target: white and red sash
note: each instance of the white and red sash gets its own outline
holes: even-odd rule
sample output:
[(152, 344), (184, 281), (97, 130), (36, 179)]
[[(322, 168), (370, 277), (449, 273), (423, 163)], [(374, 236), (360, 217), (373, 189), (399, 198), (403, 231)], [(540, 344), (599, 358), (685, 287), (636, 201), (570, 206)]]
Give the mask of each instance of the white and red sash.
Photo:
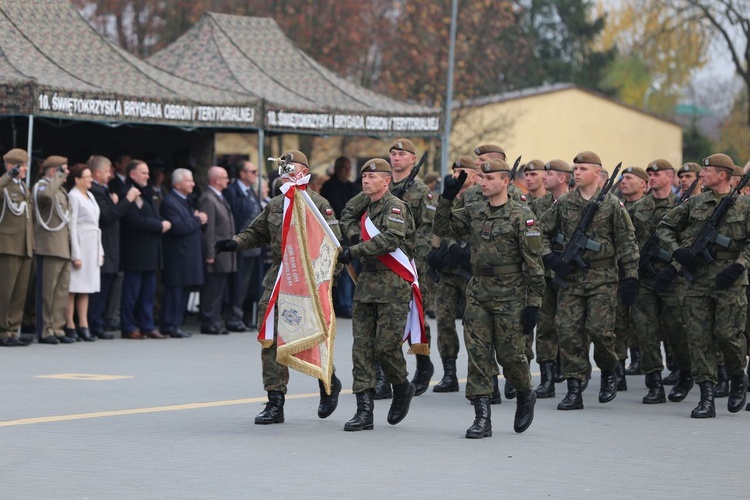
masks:
[[(429, 345), (425, 330), (423, 302), (421, 291), (419, 287), (417, 268), (413, 260), (410, 260), (403, 250), (399, 248), (389, 254), (377, 256), (378, 260), (403, 279), (412, 285), (412, 298), (409, 304), (409, 311), (401, 343), (408, 340), (410, 345), (408, 353), (429, 355)], [(362, 241), (367, 241), (381, 233), (365, 212), (361, 220), (361, 229)]]

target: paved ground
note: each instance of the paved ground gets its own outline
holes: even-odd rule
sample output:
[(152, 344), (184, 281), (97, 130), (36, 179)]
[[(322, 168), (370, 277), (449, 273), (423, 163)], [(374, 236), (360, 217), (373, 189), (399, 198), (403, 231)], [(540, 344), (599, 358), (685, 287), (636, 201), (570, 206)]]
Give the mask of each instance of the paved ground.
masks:
[[(683, 403), (645, 406), (639, 402), (645, 392), (642, 377), (630, 378), (630, 390), (606, 406), (596, 402), (598, 382), (584, 394), (586, 409), (573, 412), (555, 411), (564, 388), (558, 385), (558, 398), (538, 401), (535, 421), (527, 432), (519, 436), (512, 431), (514, 401), (493, 407), (494, 437), (476, 441), (463, 438), (474, 412), (461, 393), (439, 394), (428, 392), (414, 400), (409, 416), (397, 427), (386, 424), (387, 402), (376, 402), (375, 430), (348, 434), (341, 430), (356, 408), (350, 390), (342, 395), (338, 411), (327, 420), (317, 419), (317, 382), (293, 372), (286, 407), (286, 424), (258, 427), (251, 422), (265, 400), (260, 377), (259, 346), (253, 333), (218, 337), (195, 335), (191, 339), (102, 341), (54, 346), (40, 345), (0, 350), (0, 446), (0, 499), (199, 499), (268, 498), (562, 498), (749, 498), (750, 482), (747, 453), (750, 442), (750, 411), (730, 416), (721, 398), (717, 418), (702, 422), (688, 417), (698, 398), (697, 387)], [(351, 321), (340, 319), (336, 363), (345, 388), (351, 385)], [(459, 376), (466, 377), (466, 360), (464, 352), (459, 360)]]

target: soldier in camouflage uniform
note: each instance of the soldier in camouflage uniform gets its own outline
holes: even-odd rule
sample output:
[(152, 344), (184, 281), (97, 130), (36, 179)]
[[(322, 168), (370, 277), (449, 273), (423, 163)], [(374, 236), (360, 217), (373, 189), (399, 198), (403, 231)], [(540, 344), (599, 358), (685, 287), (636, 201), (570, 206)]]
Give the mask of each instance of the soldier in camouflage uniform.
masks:
[[(693, 375), (700, 388), (700, 402), (690, 415), (694, 418), (715, 418), (714, 386), (717, 382), (717, 348), (721, 350), (731, 379), (731, 386), (727, 405), (730, 412), (740, 412), (746, 401), (747, 378), (744, 372), (746, 360), (746, 342), (744, 334), (746, 318), (747, 299), (744, 288), (748, 283), (747, 269), (750, 265), (750, 197), (739, 196), (715, 229), (730, 240), (728, 249), (715, 243), (708, 246), (714, 260), (708, 264), (702, 255), (695, 256), (689, 248), (720, 202), (730, 192), (730, 180), (734, 167), (732, 159), (724, 154), (713, 154), (703, 160), (703, 168), (699, 175), (708, 191), (691, 197), (686, 203), (679, 205), (666, 214), (657, 228), (657, 235), (675, 260), (694, 276), (694, 281), (688, 281), (682, 309), (688, 329), (688, 341)], [(677, 275), (677, 268), (670, 264), (657, 275), (656, 282), (668, 281)]]
[[(363, 211), (343, 210), (342, 225), (347, 236), (356, 244), (342, 250), (339, 256), (339, 263), (348, 264), (354, 258), (361, 258), (363, 266), (355, 287), (353, 317), (353, 390), (357, 399), (357, 413), (345, 424), (344, 431), (373, 430), (373, 402), (376, 383), (375, 362), (379, 361), (388, 383), (393, 385), (393, 399), (388, 416), (388, 424), (395, 425), (407, 415), (415, 389), (409, 381), (401, 343), (412, 297), (412, 285), (377, 257), (401, 250), (410, 260), (415, 244), (415, 225), (407, 205), (390, 193), (388, 187), (391, 180), (391, 166), (383, 159), (371, 159), (362, 166), (362, 193), (369, 201)], [(365, 215), (381, 233), (363, 238), (360, 223)]]
[[(273, 263), (263, 279), (264, 292), (258, 304), (258, 318), (264, 318), (279, 270), (282, 257), (281, 239), (282, 235), (284, 194), (281, 194), (271, 199), (259, 216), (250, 223), (245, 229), (230, 240), (221, 240), (216, 243), (217, 251), (238, 251), (270, 245), (273, 257)], [(276, 361), (276, 332), (274, 332), (274, 342), (270, 347), (261, 349), (262, 371), (264, 387), (268, 394), (268, 400), (264, 410), (255, 417), (255, 424), (265, 425), (284, 422), (284, 414), (283, 410), (289, 377), (289, 369)], [(319, 418), (326, 418), (336, 410), (341, 383), (334, 372), (331, 383), (331, 395), (326, 394), (323, 384), (319, 381), (320, 393), (320, 401), (318, 412)], [(313, 191), (308, 190), (309, 195), (337, 238), (341, 239), (339, 224), (328, 201)], [(307, 157), (298, 150), (286, 151), (282, 156), (291, 155), (295, 173), (284, 173), (281, 178), (284, 183), (293, 181), (303, 177), (309, 173)]]
[(545, 171), (545, 163), (540, 160), (535, 159), (527, 163), (524, 167), (524, 175), (527, 188), (528, 190), (527, 201), (531, 207), (534, 201), (546, 195), (546, 189), (544, 185)]
[(536, 325), (544, 287), (544, 273), (541, 260), (542, 242), (533, 213), (529, 208), (509, 199), (507, 189), (510, 182), (510, 168), (503, 160), (489, 160), (480, 164), (482, 194), (487, 198), (457, 210), (451, 210), (453, 201), (467, 176), (463, 172), (457, 179), (448, 179), (439, 203), (434, 225), (435, 234), (442, 237), (454, 237), (466, 239), (471, 246), (471, 260), (473, 275), (466, 289), (467, 298), (464, 335), (469, 361), (466, 397), (474, 402), (475, 422), (466, 432), (466, 438), (481, 438), (491, 436), (490, 403), (494, 365), (493, 354), (503, 368), (505, 376), (517, 390), (517, 404), (513, 430), (519, 433), (525, 431), (532, 422), (536, 397), (532, 389), (529, 361), (526, 355), (526, 336), (531, 336)]
[[(486, 144), (478, 146), (473, 150), (477, 157), (475, 161), (478, 169), (480, 164), (489, 160), (498, 159), (503, 161), (507, 161), (506, 154), (503, 148), (494, 144)], [(511, 182), (508, 188), (508, 196), (515, 201), (526, 204), (528, 200), (527, 195), (517, 186)]]
[(559, 410), (583, 409), (582, 385), (586, 379), (590, 338), (594, 343), (594, 358), (601, 371), (600, 403), (606, 403), (614, 399), (617, 393), (617, 378), (614, 371), (619, 361), (615, 352), (614, 319), (618, 286), (618, 260), (621, 273), (619, 292), (626, 306), (633, 305), (637, 292), (638, 250), (631, 221), (623, 206), (614, 195), (608, 193), (585, 232), (586, 236), (602, 245), (600, 253), (586, 249), (580, 256), (588, 267), (580, 269), (574, 264), (567, 264), (549, 248), (559, 233), (563, 238), (563, 244), (568, 244), (583, 215), (584, 207), (596, 200), (600, 192), (597, 182), (601, 168), (601, 160), (594, 152), (586, 151), (574, 157), (576, 189), (564, 195), (541, 217), (540, 224), (545, 240), (544, 266), (553, 270), (559, 278), (567, 281), (567, 288), (559, 289), (556, 320), (564, 375), (568, 382), (568, 393), (558, 406)]
[[(538, 324), (536, 330), (536, 354), (541, 374), (541, 383), (535, 390), (537, 397), (543, 398), (555, 397), (556, 365), (559, 365), (559, 345), (555, 319), (557, 308), (557, 288), (551, 284), (552, 278), (552, 269), (545, 269), (545, 280), (546, 284), (541, 306)], [(547, 194), (532, 201), (532, 210), (537, 217), (541, 217), (555, 204), (560, 197), (569, 191), (569, 184), (573, 172), (569, 164), (562, 160), (553, 160), (544, 165), (545, 173), (543, 181)], [(553, 244), (553, 251), (558, 252), (562, 250), (562, 245)]]

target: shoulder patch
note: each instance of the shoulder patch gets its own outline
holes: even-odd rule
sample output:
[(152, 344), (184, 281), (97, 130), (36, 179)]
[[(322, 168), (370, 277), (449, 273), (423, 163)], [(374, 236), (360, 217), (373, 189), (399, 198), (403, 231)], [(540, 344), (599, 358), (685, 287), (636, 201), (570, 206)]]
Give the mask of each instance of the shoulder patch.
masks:
[(534, 219), (527, 219), (525, 222), (526, 226), (533, 226), (535, 223)]
[(519, 198), (522, 200), (520, 201), (527, 201), (527, 198), (525, 194), (521, 194)]
[(393, 207), (391, 211), (392, 213), (397, 214), (401, 214), (401, 209), (397, 207)]
[(431, 200), (433, 199), (433, 197), (432, 193), (428, 193), (427, 196), (428, 199)]
[(333, 214), (333, 210), (330, 208), (326, 208), (325, 210), (325, 214), (327, 215), (331, 215)]
[(621, 201), (619, 201), (620, 206), (624, 208), (625, 206), (623, 202)]

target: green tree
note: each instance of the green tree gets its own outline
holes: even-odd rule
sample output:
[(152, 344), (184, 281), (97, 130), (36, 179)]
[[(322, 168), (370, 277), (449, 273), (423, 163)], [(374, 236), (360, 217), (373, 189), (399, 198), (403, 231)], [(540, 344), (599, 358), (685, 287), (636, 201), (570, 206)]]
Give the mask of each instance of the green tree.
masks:
[(683, 130), (683, 162), (696, 162), (700, 163), (701, 159), (706, 157), (713, 153), (714, 147), (711, 140), (701, 134), (695, 123)]

